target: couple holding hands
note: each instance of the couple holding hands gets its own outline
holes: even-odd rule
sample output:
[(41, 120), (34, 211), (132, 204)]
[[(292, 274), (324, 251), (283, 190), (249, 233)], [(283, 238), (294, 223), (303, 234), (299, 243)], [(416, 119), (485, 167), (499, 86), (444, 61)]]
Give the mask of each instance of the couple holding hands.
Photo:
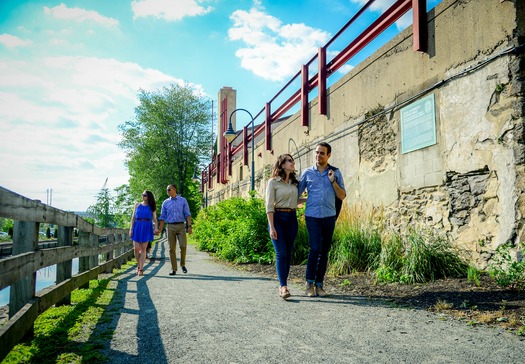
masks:
[[(298, 180), (295, 173), (295, 163), (291, 154), (284, 154), (278, 157), (266, 190), (266, 210), (270, 235), (276, 254), (276, 270), (280, 285), (279, 296), (285, 300), (291, 296), (287, 283), (290, 268), (292, 251), (298, 228), (296, 209), (299, 204), (306, 202), (305, 217), (309, 238), (309, 252), (306, 270), (306, 287), (305, 294), (309, 297), (319, 296), (323, 297), (328, 295), (323, 288), (323, 283), (337, 217), (336, 198), (342, 200), (347, 197), (341, 172), (336, 168), (327, 163), (331, 155), (331, 146), (323, 141), (316, 146), (315, 154), (316, 164), (306, 169)], [(309, 193), (307, 198), (300, 197), (305, 190)]]
[(167, 186), (166, 191), (169, 197), (163, 202), (158, 224), (156, 213), (156, 204), (154, 196), (152, 192), (147, 190), (142, 193), (142, 202), (135, 205), (131, 220), (131, 224), (129, 234), (133, 241), (134, 245), (134, 252), (137, 263), (137, 275), (143, 276), (145, 258), (147, 254), (147, 249), (148, 243), (154, 240), (154, 235), (158, 235), (164, 228), (165, 223), (167, 226), (167, 235), (169, 246), (169, 252), (172, 269), (169, 275), (175, 275), (177, 270), (176, 242), (179, 242), (180, 254), (180, 263), (183, 273), (188, 273), (185, 264), (187, 242), (186, 235), (186, 231), (192, 234), (192, 224), (191, 215), (188, 203), (184, 197), (177, 195), (177, 188), (173, 183)]

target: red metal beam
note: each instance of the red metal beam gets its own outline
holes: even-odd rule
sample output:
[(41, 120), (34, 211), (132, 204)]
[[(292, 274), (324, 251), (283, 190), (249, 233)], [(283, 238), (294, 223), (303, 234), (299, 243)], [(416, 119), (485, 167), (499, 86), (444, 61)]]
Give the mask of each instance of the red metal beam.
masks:
[(243, 163), (244, 165), (248, 165), (248, 130), (247, 126), (244, 126), (243, 129)]
[(426, 7), (426, 0), (412, 0), (413, 16), (413, 50), (416, 51), (426, 52), (428, 48), (427, 18)]
[(212, 187), (212, 174), (213, 172), (212, 165), (211, 162), (208, 166), (208, 176), (209, 174), (208, 183), (208, 189), (211, 189)]
[(344, 65), (346, 62), (367, 45), (381, 33), (394, 23), (411, 8), (413, 0), (398, 0), (364, 31), (330, 62), (327, 68), (328, 74), (330, 74), (334, 72)]
[(278, 120), (284, 113), (292, 108), (300, 99), (300, 90), (297, 90), (294, 94), (277, 109), (272, 115), (272, 120)]
[(308, 68), (306, 65), (302, 65), (301, 73), (302, 77), (301, 88), (301, 114), (302, 126), (309, 126), (308, 103), (308, 96), (309, 92), (308, 79)]
[(272, 150), (271, 126), (272, 121), (271, 116), (271, 107), (270, 103), (266, 103), (265, 111), (265, 132), (266, 150)]
[[(232, 155), (233, 157), (232, 151), (231, 144), (228, 144), (228, 176), (231, 176), (232, 174)], [(227, 183), (228, 181), (228, 177), (227, 179), (225, 175), (225, 179)]]
[(216, 174), (217, 180), (216, 178), (217, 183), (221, 183), (221, 160), (222, 158), (217, 160), (217, 169), (216, 167), (217, 172)]
[(327, 84), (326, 79), (327, 79), (326, 64), (326, 47), (320, 47), (318, 53), (318, 75), (317, 79), (318, 93), (318, 111), (320, 115), (327, 115), (327, 87), (326, 89)]

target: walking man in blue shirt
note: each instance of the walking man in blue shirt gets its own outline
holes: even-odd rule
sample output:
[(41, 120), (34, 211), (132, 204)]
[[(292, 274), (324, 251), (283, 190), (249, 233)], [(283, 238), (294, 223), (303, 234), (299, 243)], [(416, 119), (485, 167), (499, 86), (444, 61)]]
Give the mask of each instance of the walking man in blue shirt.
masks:
[(185, 265), (187, 243), (186, 230), (191, 234), (192, 232), (192, 221), (189, 206), (187, 200), (181, 196), (177, 195), (176, 187), (173, 183), (167, 186), (167, 192), (170, 197), (163, 202), (159, 219), (159, 231), (163, 231), (164, 225), (167, 224), (167, 230), (166, 230), (169, 246), (169, 252), (172, 269), (169, 275), (175, 275), (177, 270), (177, 262), (176, 245), (178, 240), (180, 251), (180, 264), (183, 273), (187, 273), (187, 269)]
[(315, 153), (316, 164), (303, 172), (299, 182), (299, 197), (306, 189), (308, 194), (305, 212), (306, 225), (308, 230), (310, 247), (306, 271), (306, 289), (305, 294), (310, 297), (318, 296), (323, 297), (328, 296), (323, 287), (323, 283), (328, 261), (328, 254), (331, 247), (336, 218), (336, 197), (342, 201), (346, 196), (343, 178), (341, 172), (336, 168), (327, 163), (331, 155), (331, 146), (325, 142), (321, 142), (316, 147)]

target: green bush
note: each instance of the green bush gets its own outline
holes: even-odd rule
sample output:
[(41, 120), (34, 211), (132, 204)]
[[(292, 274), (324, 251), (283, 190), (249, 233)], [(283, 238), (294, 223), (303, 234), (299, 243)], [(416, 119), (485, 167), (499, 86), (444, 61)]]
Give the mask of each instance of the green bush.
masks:
[(211, 252), (219, 258), (238, 263), (249, 263), (256, 262), (268, 264), (273, 261), (274, 252), (267, 228), (267, 219), (264, 206), (264, 202), (261, 198), (252, 197), (247, 200), (237, 197), (222, 201), (217, 204), (201, 210), (195, 220), (193, 238), (197, 241), (199, 250)]
[(489, 274), (496, 282), (496, 283), (502, 287), (513, 289), (525, 289), (525, 261), (518, 261), (512, 258), (510, 252), (512, 245), (511, 243), (505, 243), (498, 247), (495, 254), (492, 258), (492, 262), (490, 263), (488, 268)]

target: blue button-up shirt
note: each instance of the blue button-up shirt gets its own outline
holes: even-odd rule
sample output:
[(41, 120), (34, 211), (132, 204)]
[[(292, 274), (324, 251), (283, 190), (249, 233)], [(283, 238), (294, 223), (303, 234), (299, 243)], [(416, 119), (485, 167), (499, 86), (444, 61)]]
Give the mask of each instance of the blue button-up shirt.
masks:
[(168, 223), (181, 222), (185, 222), (187, 217), (191, 215), (189, 207), (187, 200), (183, 197), (177, 195), (175, 198), (168, 197), (163, 203), (161, 208), (161, 212), (160, 216), (158, 220), (162, 220)]
[[(299, 181), (299, 196), (303, 193), (306, 188), (308, 195), (305, 212), (305, 216), (320, 218), (336, 216), (335, 199), (336, 197), (334, 188), (328, 176), (328, 173), (331, 168), (330, 164), (321, 174), (319, 171), (316, 164), (303, 171)], [(335, 180), (341, 189), (345, 190), (343, 178), (341, 173), (337, 168), (334, 172)]]

